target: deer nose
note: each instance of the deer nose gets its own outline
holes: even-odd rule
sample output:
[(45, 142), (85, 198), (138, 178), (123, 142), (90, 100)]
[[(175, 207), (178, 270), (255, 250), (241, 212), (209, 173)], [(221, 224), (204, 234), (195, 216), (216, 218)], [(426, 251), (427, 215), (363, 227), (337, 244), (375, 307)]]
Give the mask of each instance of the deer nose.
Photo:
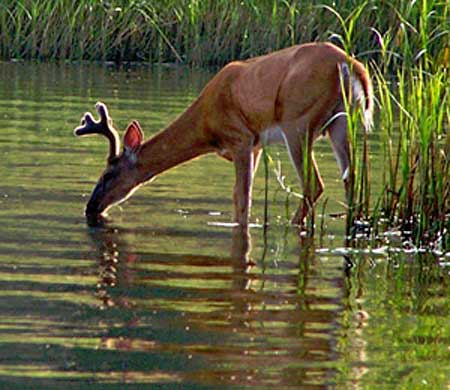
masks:
[(99, 215), (101, 212), (99, 209), (98, 203), (91, 201), (89, 201), (86, 206), (85, 211), (86, 216)]
[(98, 215), (102, 213), (103, 209), (101, 207), (99, 199), (100, 197), (101, 189), (101, 185), (97, 184), (93, 191), (89, 200), (86, 206), (85, 211), (86, 216)]

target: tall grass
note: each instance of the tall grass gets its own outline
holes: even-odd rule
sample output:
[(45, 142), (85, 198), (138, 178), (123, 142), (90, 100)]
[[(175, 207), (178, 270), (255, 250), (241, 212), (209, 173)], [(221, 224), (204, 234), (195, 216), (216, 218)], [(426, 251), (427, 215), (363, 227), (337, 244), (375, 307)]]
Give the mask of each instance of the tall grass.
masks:
[(380, 104), (380, 121), (385, 163), (383, 181), (383, 193), (379, 202), (379, 215), (383, 217), (384, 223), (389, 227), (397, 226), (415, 245), (432, 244), (438, 243), (440, 247), (450, 248), (449, 236), (450, 206), (450, 140), (449, 136), (450, 110), (450, 86), (447, 68), (442, 67), (431, 73), (427, 72), (420, 65), (412, 69), (400, 68), (395, 83), (389, 83), (379, 70), (374, 72), (377, 81)]
[(430, 59), (442, 55), (442, 42), (448, 32), (448, 2), (441, 0), (416, 1), (408, 0), (386, 1), (378, 0), (356, 1), (348, 0), (340, 1), (337, 7), (335, 1), (324, 0), (319, 3), (303, 0), (113, 0), (106, 1), (96, 0), (1, 0), (0, 5), (0, 55), (2, 59), (20, 58), (45, 60), (49, 59), (169, 62), (181, 62), (197, 65), (220, 65), (233, 59), (247, 58), (296, 43), (309, 41), (339, 39), (349, 45), (347, 49), (376, 58), (380, 57), (377, 34), (384, 39), (387, 65), (391, 66), (397, 64), (399, 48), (407, 43), (411, 57), (404, 59), (412, 62), (424, 52)]

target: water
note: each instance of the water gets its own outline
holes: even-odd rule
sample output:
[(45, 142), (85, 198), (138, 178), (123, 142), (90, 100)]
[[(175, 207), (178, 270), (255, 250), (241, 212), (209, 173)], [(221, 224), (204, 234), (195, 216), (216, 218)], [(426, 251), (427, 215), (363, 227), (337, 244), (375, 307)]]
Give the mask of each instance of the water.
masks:
[[(147, 136), (163, 127), (189, 104), (212, 73), (179, 69), (116, 68), (92, 65), (88, 66), (0, 63), (0, 313), (0, 389), (210, 389), (263, 389), (267, 388), (342, 389), (444, 389), (450, 387), (450, 295), (449, 258), (402, 249), (400, 245), (344, 250), (344, 221), (329, 216), (343, 211), (343, 193), (329, 145), (323, 140), (316, 147), (320, 168), (326, 182), (326, 233), (312, 241), (298, 236), (297, 231), (285, 224), (286, 195), (277, 188), (272, 174), (269, 194), (271, 227), (265, 232), (260, 226), (263, 217), (264, 175), (261, 168), (254, 188), (253, 227), (248, 232), (230, 228), (233, 165), (210, 155), (165, 174), (150, 185), (139, 190), (122, 208), (112, 209), (112, 222), (102, 228), (87, 227), (82, 213), (87, 198), (104, 165), (107, 146), (103, 138), (74, 139), (72, 132), (84, 111), (91, 110), (98, 98), (106, 102), (118, 128), (122, 131), (130, 120), (139, 119)], [(270, 150), (276, 160), (281, 159), (290, 184), (297, 185), (282, 149)], [(375, 133), (372, 150), (377, 150)], [(375, 153), (372, 158), (375, 165), (379, 156)], [(296, 207), (291, 200), (290, 213)]]

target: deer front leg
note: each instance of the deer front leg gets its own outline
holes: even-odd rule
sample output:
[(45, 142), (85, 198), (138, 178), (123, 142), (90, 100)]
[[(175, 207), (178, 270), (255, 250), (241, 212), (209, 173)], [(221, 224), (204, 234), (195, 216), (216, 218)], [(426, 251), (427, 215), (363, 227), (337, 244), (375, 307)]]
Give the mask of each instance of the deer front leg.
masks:
[(242, 226), (247, 226), (249, 218), (251, 205), (251, 194), (253, 174), (253, 169), (254, 159), (251, 147), (244, 147), (235, 153), (234, 152), (233, 160), (235, 168), (235, 181), (233, 198), (234, 202), (234, 222), (235, 222)]

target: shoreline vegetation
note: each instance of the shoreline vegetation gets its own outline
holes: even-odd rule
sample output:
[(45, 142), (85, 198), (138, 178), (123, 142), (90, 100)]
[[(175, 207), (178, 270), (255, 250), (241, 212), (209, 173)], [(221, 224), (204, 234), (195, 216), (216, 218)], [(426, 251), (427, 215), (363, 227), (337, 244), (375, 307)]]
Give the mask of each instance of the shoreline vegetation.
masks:
[(348, 44), (350, 50), (363, 60), (389, 59), (388, 67), (403, 62), (414, 64), (425, 58), (438, 64), (448, 61), (450, 7), (446, 0), (432, 1), (393, 0), (341, 1), (338, 8), (333, 1), (314, 2), (303, 0), (131, 0), (79, 0), (3, 0), (0, 4), (0, 56), (1, 60), (20, 59), (89, 61), (140, 61), (154, 63), (181, 63), (197, 66), (220, 66), (232, 60), (249, 58), (292, 45), (312, 41), (331, 41)]
[(449, 76), (450, 54), (450, 6), (447, 0), (393, 0), (341, 1), (338, 8), (335, 1), (314, 2), (303, 0), (138, 0), (134, 1), (70, 0), (3, 0), (0, 4), (0, 60), (79, 61), (112, 61), (118, 63), (132, 61), (152, 63), (178, 63), (193, 66), (220, 66), (232, 60), (249, 58), (295, 44), (313, 41), (332, 41), (368, 65), (375, 86), (376, 112), (374, 136), (380, 137), (383, 148), (384, 168), (381, 194), (374, 194), (370, 189), (370, 162), (365, 136), (359, 132), (358, 117), (351, 114), (349, 137), (351, 141), (353, 190), (350, 202), (348, 231), (353, 236), (359, 233), (351, 227), (369, 224), (371, 237), (376, 240), (383, 231), (400, 231), (411, 245), (445, 251), (450, 249), (450, 80)]
[(180, 63), (197, 66), (220, 66), (232, 60), (249, 58), (295, 44), (313, 41), (332, 41), (348, 45), (347, 49), (363, 60), (389, 60), (383, 66), (395, 66), (401, 63), (413, 64), (424, 59), (435, 64), (448, 63), (450, 6), (446, 0), (412, 1), (400, 0), (342, 1), (337, 8), (334, 1), (313, 2), (304, 0), (131, 0), (79, 0), (3, 0), (0, 4), (0, 59), (5, 60), (13, 59), (113, 61), (117, 62), (134, 61)]

